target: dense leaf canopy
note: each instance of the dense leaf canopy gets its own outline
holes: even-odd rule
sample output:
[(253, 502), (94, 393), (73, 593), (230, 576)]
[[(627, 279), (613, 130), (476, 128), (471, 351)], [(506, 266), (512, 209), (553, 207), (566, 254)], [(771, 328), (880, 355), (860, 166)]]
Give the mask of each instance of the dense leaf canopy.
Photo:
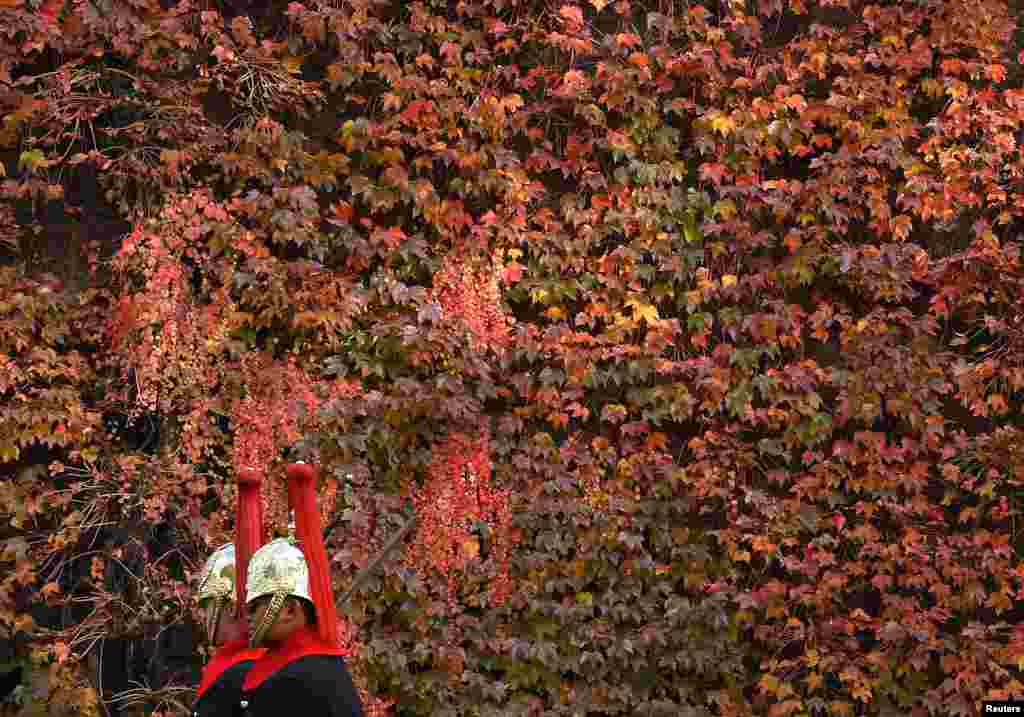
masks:
[(231, 538), (235, 471), (257, 465), (268, 471), (267, 514), (280, 531), (287, 521), (280, 466), (300, 456), (323, 466), (322, 502), (339, 595), (411, 514), (417, 522), (404, 547), (353, 593), (343, 625), (355, 675), (373, 714), (470, 716), (975, 714), (981, 699), (1024, 695), (1022, 399), (1024, 395), (1024, 276), (1018, 232), (1024, 211), (1023, 76), (1018, 67), (1017, 5), (999, 0), (650, 0), (461, 0), (310, 0), (307, 4), (234, 0), (0, 0), (0, 246), (0, 397), (0, 636), (33, 679), (19, 698), (29, 713), (107, 714), (137, 703), (170, 715), (188, 702), (188, 677), (167, 678), (124, 693), (102, 684), (97, 646), (191, 622), (190, 581), (209, 550)]

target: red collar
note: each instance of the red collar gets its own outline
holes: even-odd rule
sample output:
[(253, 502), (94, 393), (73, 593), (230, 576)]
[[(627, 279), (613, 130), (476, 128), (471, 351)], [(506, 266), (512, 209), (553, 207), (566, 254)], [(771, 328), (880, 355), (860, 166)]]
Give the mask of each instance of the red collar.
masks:
[(345, 652), (340, 647), (330, 645), (324, 642), (312, 628), (304, 627), (296, 631), (283, 642), (267, 650), (265, 655), (254, 663), (246, 675), (243, 685), (243, 691), (252, 691), (269, 677), (288, 664), (303, 657), (315, 655), (325, 655), (344, 656)]
[(247, 641), (243, 639), (225, 643), (219, 648), (204, 669), (199, 687), (197, 688), (198, 696), (202, 696), (204, 692), (212, 686), (225, 670), (243, 661), (250, 660), (256, 661), (264, 655), (266, 651), (264, 648), (249, 648)]

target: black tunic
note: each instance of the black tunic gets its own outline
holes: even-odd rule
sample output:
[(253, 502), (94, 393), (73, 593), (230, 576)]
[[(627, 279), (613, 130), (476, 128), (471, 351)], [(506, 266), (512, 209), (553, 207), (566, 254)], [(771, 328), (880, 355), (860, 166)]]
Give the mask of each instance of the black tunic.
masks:
[(233, 717), (237, 712), (242, 692), (242, 687), (245, 676), (253, 664), (253, 660), (245, 660), (234, 664), (223, 671), (217, 678), (198, 698), (193, 709), (193, 717)]
[(242, 690), (239, 705), (241, 709), (239, 714), (245, 717), (364, 717), (361, 704), (343, 658), (337, 655), (306, 655), (286, 664), (250, 690)]

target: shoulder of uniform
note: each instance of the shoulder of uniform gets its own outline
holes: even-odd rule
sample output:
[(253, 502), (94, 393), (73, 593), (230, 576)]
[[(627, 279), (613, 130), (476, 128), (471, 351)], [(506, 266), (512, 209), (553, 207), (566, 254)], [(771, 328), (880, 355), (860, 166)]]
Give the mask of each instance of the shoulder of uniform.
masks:
[(335, 654), (325, 654), (315, 653), (305, 655), (292, 661), (288, 666), (295, 666), (300, 668), (319, 667), (331, 667), (336, 669), (339, 664), (345, 664), (343, 656)]

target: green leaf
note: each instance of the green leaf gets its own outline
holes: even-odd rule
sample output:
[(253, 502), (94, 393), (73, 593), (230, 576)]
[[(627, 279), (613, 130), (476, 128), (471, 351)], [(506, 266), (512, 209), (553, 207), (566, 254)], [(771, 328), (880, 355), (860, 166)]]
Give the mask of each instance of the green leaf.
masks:
[(39, 168), (44, 168), (48, 164), (44, 153), (37, 149), (22, 152), (19, 158), (18, 166), (19, 170), (26, 170), (33, 173)]

